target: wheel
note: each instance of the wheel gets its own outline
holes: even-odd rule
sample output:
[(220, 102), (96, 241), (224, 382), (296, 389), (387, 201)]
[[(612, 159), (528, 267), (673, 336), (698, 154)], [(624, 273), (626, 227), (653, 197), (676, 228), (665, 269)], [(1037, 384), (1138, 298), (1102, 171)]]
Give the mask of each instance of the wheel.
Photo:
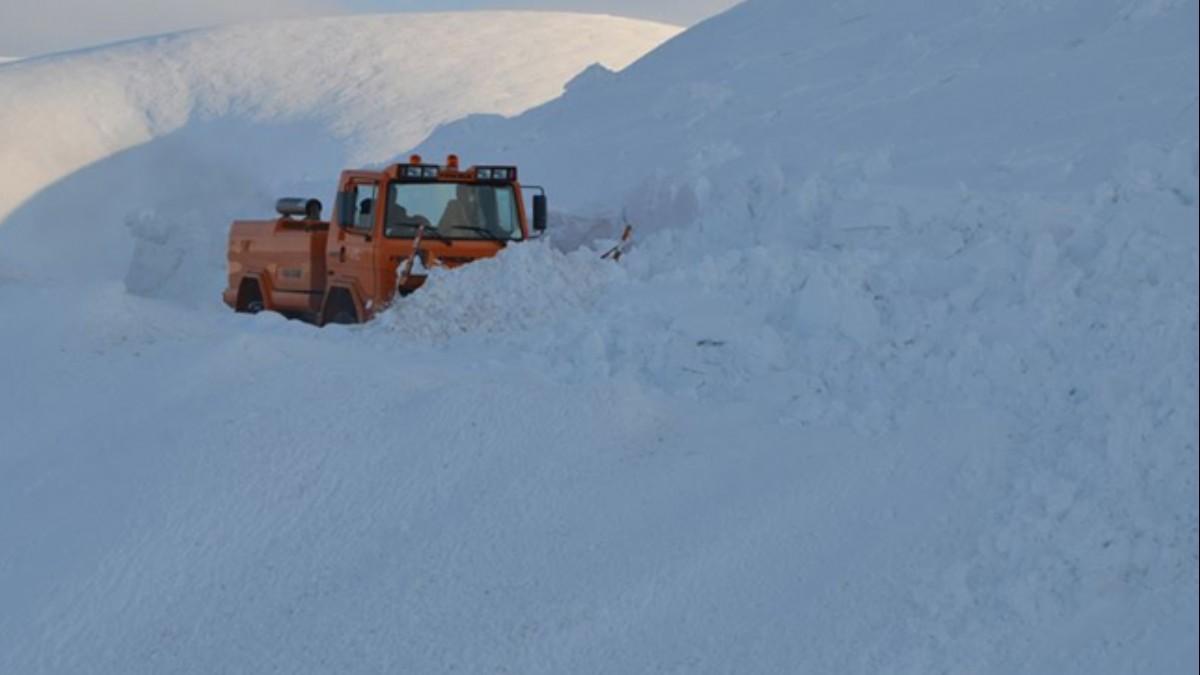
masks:
[(239, 289), (237, 307), (237, 311), (243, 313), (256, 314), (262, 312), (266, 309), (263, 295), (258, 283), (252, 279), (244, 279), (241, 284)]
[(328, 323), (344, 325), (349, 325), (357, 323), (356, 316), (352, 310), (343, 309), (336, 310)]
[(327, 300), (324, 312), (324, 324), (338, 324), (345, 325), (358, 323), (358, 317), (352, 300), (348, 292), (343, 289), (334, 289)]

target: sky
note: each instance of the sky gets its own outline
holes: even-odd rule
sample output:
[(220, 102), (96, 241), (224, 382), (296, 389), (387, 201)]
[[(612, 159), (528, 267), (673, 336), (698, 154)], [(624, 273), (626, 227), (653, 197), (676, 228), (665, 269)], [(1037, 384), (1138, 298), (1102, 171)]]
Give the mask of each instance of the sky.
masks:
[(142, 36), (217, 24), (282, 17), (293, 17), (363, 12), (465, 10), (478, 9), (527, 9), (594, 12), (650, 19), (687, 26), (733, 6), (741, 0), (252, 0), (38, 0), (0, 0), (0, 57), (27, 56), (73, 49)]

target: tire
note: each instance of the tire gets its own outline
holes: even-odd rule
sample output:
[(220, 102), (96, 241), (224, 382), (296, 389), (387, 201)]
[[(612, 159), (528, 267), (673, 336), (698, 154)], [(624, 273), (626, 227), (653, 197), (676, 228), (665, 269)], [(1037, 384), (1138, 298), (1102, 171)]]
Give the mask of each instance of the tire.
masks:
[(237, 306), (237, 311), (241, 313), (256, 314), (261, 312), (266, 309), (264, 300), (258, 282), (252, 279), (245, 279), (240, 283)]
[(358, 317), (352, 301), (347, 291), (340, 289), (332, 292), (328, 300), (324, 313), (324, 324), (350, 325), (359, 323)]

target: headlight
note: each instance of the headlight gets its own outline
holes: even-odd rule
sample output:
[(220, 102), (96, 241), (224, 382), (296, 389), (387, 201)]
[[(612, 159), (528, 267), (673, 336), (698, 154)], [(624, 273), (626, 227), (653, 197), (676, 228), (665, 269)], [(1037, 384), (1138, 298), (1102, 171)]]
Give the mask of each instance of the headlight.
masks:
[(513, 167), (502, 167), (490, 166), (488, 167), (476, 167), (476, 171), (475, 175), (477, 180), (483, 181), (506, 182), (516, 180), (516, 169)]

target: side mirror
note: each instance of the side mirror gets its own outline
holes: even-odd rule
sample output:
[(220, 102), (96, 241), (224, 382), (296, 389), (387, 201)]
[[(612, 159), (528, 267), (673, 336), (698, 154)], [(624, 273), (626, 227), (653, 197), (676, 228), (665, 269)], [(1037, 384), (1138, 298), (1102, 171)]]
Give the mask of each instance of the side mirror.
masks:
[(547, 199), (545, 195), (534, 195), (532, 199), (533, 215), (533, 220), (532, 227), (535, 232), (543, 232), (547, 229), (548, 212)]

